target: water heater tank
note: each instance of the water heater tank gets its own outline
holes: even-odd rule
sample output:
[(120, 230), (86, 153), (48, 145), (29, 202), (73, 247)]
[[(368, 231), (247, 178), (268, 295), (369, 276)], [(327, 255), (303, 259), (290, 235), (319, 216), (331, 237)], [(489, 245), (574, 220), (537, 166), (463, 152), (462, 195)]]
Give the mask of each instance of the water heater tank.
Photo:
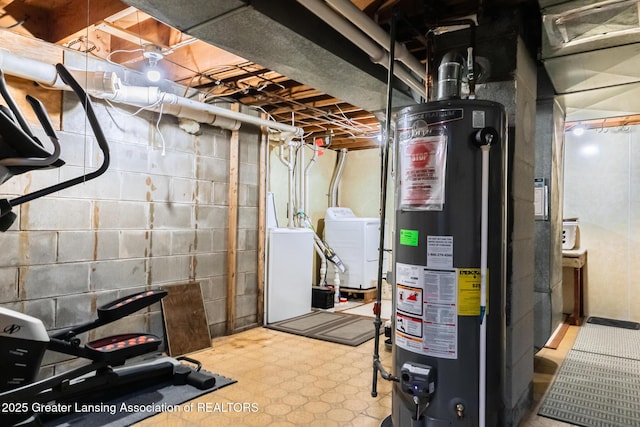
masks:
[(326, 210), (324, 236), (327, 243), (336, 253), (346, 267), (346, 272), (340, 274), (341, 287), (357, 289), (369, 289), (377, 286), (379, 226), (380, 222), (379, 218), (357, 217), (350, 208), (342, 207), (331, 207)]
[[(393, 248), (395, 261), (394, 306), (395, 324), (393, 340), (394, 373), (401, 381), (393, 384), (392, 403), (392, 426), (397, 427), (494, 427), (499, 426), (502, 407), (503, 338), (505, 332), (504, 303), (506, 268), (505, 256), (506, 252), (506, 114), (503, 106), (490, 101), (457, 99), (431, 102), (405, 108), (398, 113), (396, 147), (397, 153), (395, 237)], [(485, 170), (488, 174), (488, 238), (485, 246), (481, 239), (483, 155), (477, 140), (491, 137), (493, 143)], [(481, 308), (482, 271), (481, 257), (484, 245), (487, 251), (486, 278), (486, 313)], [(486, 328), (486, 349), (481, 338), (482, 328)]]

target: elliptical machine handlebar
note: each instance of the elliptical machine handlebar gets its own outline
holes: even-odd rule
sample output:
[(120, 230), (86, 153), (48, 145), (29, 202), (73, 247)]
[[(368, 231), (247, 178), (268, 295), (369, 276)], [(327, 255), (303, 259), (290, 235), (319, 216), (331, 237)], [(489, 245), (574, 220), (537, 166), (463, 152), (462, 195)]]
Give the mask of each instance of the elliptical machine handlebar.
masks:
[[(53, 193), (84, 182), (94, 179), (103, 174), (108, 169), (110, 161), (110, 155), (108, 143), (95, 114), (92, 103), (88, 95), (67, 69), (61, 64), (56, 64), (56, 69), (61, 78), (73, 91), (80, 100), (99, 147), (103, 154), (103, 158), (102, 163), (98, 169), (92, 172), (27, 194), (13, 199), (0, 199), (0, 219), (10, 213), (13, 207)], [(16, 118), (24, 129), (27, 124), (23, 125), (24, 120), (19, 113)], [(36, 107), (35, 111), (42, 124), (44, 115), (42, 111), (38, 112)], [(47, 126), (43, 123), (45, 130), (50, 138), (49, 133), (53, 130), (51, 126)], [(11, 108), (15, 113), (20, 110)], [(37, 105), (30, 100), (32, 106)]]

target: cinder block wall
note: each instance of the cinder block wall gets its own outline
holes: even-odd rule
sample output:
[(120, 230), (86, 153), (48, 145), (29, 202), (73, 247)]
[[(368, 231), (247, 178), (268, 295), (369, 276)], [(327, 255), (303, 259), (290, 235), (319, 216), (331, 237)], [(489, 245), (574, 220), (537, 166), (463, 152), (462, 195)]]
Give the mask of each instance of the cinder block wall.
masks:
[[(211, 336), (223, 335), (226, 324), (226, 300), (230, 131), (201, 124), (199, 135), (192, 135), (179, 128), (177, 118), (165, 115), (144, 111), (134, 115), (135, 108), (95, 101), (96, 112), (110, 145), (111, 166), (105, 174), (94, 180), (13, 208), (18, 218), (11, 228), (0, 235), (0, 305), (40, 318), (48, 330), (66, 328), (93, 319), (98, 306), (130, 293), (177, 283), (200, 281)], [(258, 146), (260, 135), (257, 128), (244, 124), (239, 132), (239, 211), (236, 328), (257, 323)], [(14, 177), (0, 186), (1, 197), (11, 198), (94, 170), (102, 158), (78, 100), (72, 93), (63, 93), (60, 139), (65, 166), (56, 170), (37, 171)], [(163, 327), (160, 306), (156, 305), (92, 333), (89, 338), (125, 332), (150, 332), (163, 336)], [(70, 67), (85, 68), (84, 56), (68, 53), (66, 61)], [(185, 88), (171, 85), (161, 89), (183, 95)], [(131, 85), (137, 77), (127, 75), (124, 82)]]
[(536, 114), (535, 178), (544, 178), (548, 189), (549, 202), (546, 220), (537, 219), (535, 223), (535, 258), (536, 272), (534, 284), (535, 297), (534, 320), (534, 343), (536, 350), (543, 348), (558, 326), (563, 323), (562, 252), (563, 193), (563, 166), (565, 113), (558, 101), (554, 99), (554, 89), (543, 67), (538, 66), (538, 94)]

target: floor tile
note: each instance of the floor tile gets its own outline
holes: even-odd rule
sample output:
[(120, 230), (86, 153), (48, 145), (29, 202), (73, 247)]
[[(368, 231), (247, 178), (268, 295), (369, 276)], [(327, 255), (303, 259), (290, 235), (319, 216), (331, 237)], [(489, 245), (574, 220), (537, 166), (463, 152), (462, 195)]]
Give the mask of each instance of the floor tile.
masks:
[[(204, 369), (235, 379), (237, 383), (200, 397), (194, 401), (196, 411), (160, 414), (137, 424), (138, 427), (229, 426), (268, 426), (375, 427), (391, 413), (391, 383), (379, 378), (377, 384), (377, 398), (371, 397), (373, 339), (357, 347), (352, 347), (306, 338), (264, 328), (255, 328), (238, 334), (213, 339), (211, 348), (191, 355), (202, 362)], [(556, 372), (577, 335), (578, 327), (570, 327), (557, 350), (543, 349), (535, 355), (534, 404), (531, 412), (521, 425), (527, 427), (549, 427), (570, 425), (537, 416), (536, 411)], [(385, 350), (382, 339), (380, 345), (380, 358), (383, 365), (390, 371), (392, 362), (391, 352)]]

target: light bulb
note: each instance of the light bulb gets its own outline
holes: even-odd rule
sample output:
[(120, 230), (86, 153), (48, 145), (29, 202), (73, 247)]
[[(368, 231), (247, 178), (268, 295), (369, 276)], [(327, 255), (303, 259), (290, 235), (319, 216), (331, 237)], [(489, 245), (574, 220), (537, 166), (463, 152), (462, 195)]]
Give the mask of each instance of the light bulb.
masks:
[(156, 82), (160, 81), (161, 77), (162, 77), (160, 72), (157, 67), (153, 66), (154, 67), (149, 67), (146, 72), (146, 78), (151, 82)]
[(579, 136), (583, 135), (585, 131), (584, 127), (581, 125), (577, 125), (579, 126), (574, 127), (572, 132), (573, 132), (574, 135)]
[(150, 44), (146, 44), (143, 48), (144, 48), (143, 55), (149, 62), (149, 66), (146, 71), (146, 76), (149, 81), (154, 82), (158, 82), (162, 77), (161, 73), (157, 65), (158, 61), (160, 61), (163, 57), (161, 48), (158, 46)]

